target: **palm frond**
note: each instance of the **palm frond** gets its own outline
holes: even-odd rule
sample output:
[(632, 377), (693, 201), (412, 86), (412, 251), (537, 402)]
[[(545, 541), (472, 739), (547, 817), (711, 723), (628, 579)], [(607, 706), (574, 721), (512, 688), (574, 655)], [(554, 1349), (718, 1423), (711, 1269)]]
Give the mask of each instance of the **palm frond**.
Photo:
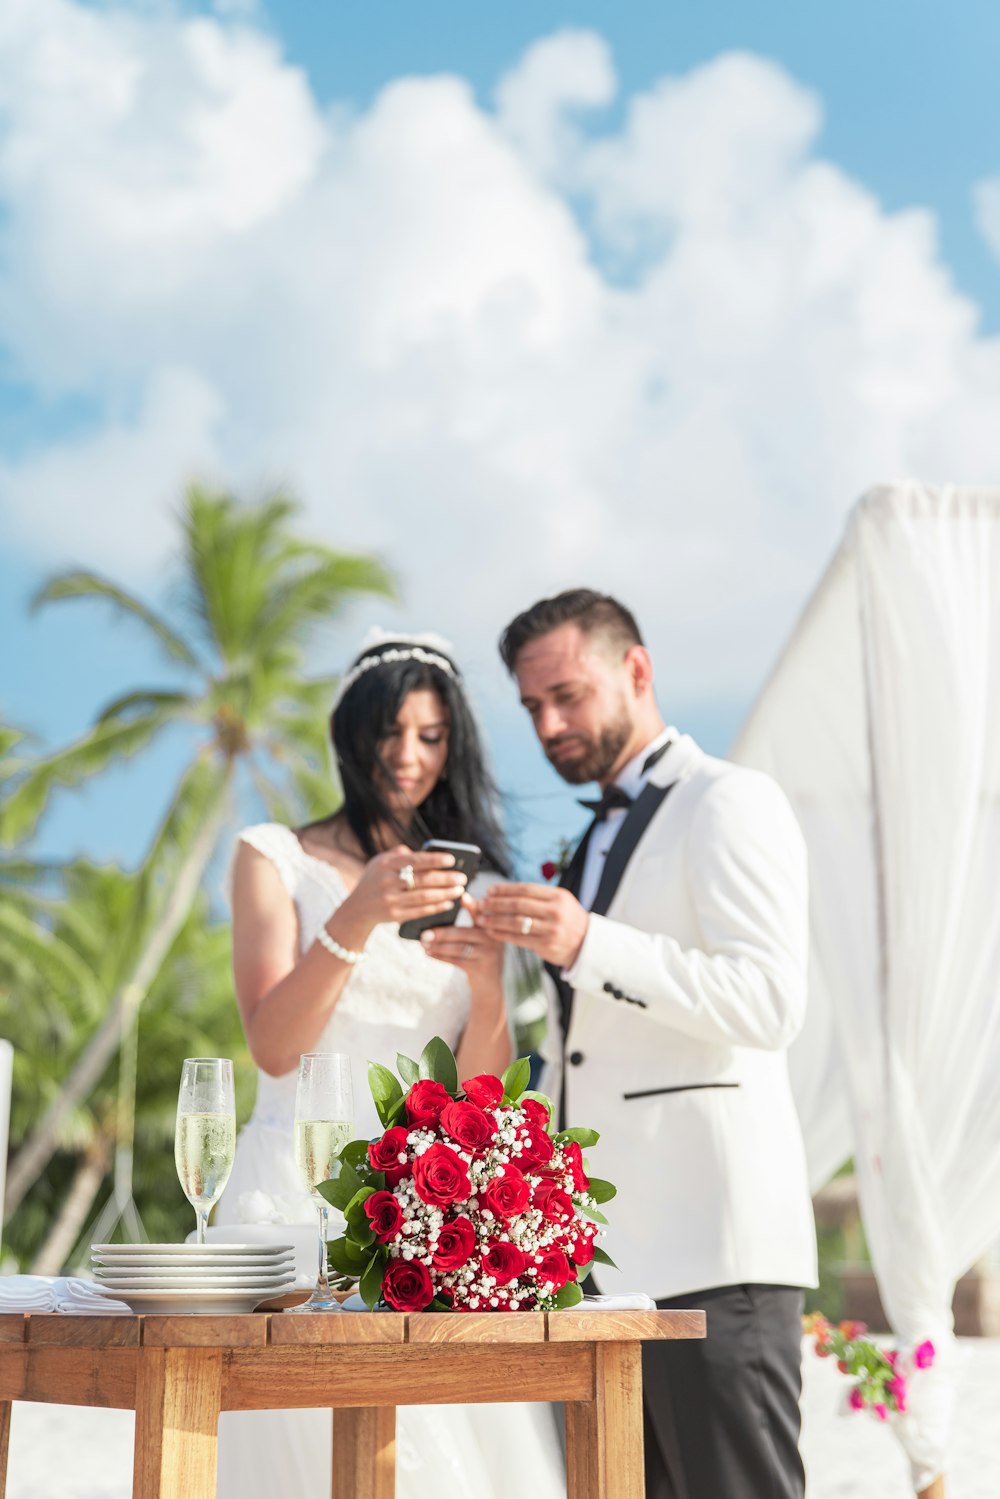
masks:
[(23, 975), (26, 964), (33, 977), (32, 992), (37, 992), (39, 978), (50, 991), (73, 993), (74, 1005), (82, 1004), (85, 1018), (94, 1018), (102, 1014), (107, 1004), (107, 997), (89, 964), (63, 939), (8, 903), (0, 906), (0, 971), (8, 970), (8, 987), (15, 989), (11, 978)]
[(258, 625), (258, 648), (263, 654), (286, 640), (301, 640), (306, 632), (316, 624), (334, 619), (353, 598), (361, 594), (375, 595), (390, 599), (397, 597), (395, 582), (389, 570), (374, 558), (335, 553), (331, 550), (312, 547), (299, 550), (297, 574), (279, 582), (268, 597)]
[(117, 610), (142, 623), (170, 658), (195, 669), (201, 669), (201, 664), (189, 644), (156, 612), (127, 590), (96, 574), (85, 571), (73, 571), (53, 577), (38, 591), (32, 602), (33, 609), (52, 602), (83, 598), (103, 600)]
[(135, 712), (145, 713), (171, 708), (177, 717), (195, 717), (200, 699), (193, 694), (179, 691), (139, 689), (122, 694), (108, 703), (98, 714), (97, 722), (102, 723), (121, 718)]
[(32, 762), (22, 771), (13, 788), (0, 802), (0, 846), (12, 846), (31, 834), (47, 805), (50, 796), (56, 788), (74, 786), (100, 773), (117, 760), (130, 756), (148, 744), (164, 728), (172, 722), (173, 716), (167, 709), (122, 722), (114, 720), (101, 724), (67, 747), (43, 759)]

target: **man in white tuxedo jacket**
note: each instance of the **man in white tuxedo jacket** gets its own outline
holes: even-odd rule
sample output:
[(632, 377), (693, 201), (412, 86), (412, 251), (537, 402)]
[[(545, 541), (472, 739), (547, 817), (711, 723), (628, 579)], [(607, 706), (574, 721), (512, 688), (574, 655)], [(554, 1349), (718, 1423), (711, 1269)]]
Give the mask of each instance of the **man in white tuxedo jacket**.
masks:
[[(802, 1287), (816, 1284), (815, 1234), (801, 1136), (788, 1082), (785, 1054), (805, 1015), (808, 932), (806, 856), (802, 837), (783, 793), (767, 776), (710, 757), (662, 720), (656, 703), (651, 660), (630, 612), (605, 595), (574, 589), (519, 614), (502, 637), (501, 649), (547, 757), (566, 781), (602, 787), (591, 825), (557, 885), (495, 886), (479, 918), (494, 935), (536, 952), (546, 964), (550, 1006), (546, 1086), (565, 1119), (600, 1129), (600, 1172), (618, 1185), (607, 1246), (622, 1272), (615, 1285), (648, 1291), (660, 1305), (704, 1307), (708, 1314), (706, 1342), (647, 1344), (644, 1354), (647, 1499), (797, 1499), (805, 1491), (798, 1439)], [(601, 1271), (601, 1287), (611, 1291), (613, 1272)]]

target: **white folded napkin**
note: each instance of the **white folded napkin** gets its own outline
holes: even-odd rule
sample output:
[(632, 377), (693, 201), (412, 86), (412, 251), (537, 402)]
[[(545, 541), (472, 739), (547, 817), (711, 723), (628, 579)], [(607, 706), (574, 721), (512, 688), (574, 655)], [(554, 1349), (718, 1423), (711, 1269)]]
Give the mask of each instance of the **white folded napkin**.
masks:
[(644, 1292), (632, 1292), (606, 1296), (598, 1295), (584, 1297), (583, 1301), (576, 1304), (571, 1310), (597, 1311), (608, 1310), (656, 1310), (655, 1301)]
[(109, 1298), (98, 1289), (93, 1281), (80, 1278), (16, 1274), (0, 1278), (0, 1313), (72, 1313), (90, 1315), (131, 1315), (131, 1309), (123, 1302)]

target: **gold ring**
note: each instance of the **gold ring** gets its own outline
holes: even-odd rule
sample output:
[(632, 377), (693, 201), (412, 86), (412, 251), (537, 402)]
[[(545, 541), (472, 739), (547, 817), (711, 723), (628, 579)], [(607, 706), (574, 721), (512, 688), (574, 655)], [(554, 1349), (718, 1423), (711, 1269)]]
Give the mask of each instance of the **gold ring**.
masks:
[(533, 920), (531, 916), (524, 916), (521, 920), (520, 928), (522, 934), (526, 936), (530, 935), (533, 925)]
[(399, 880), (407, 890), (412, 892), (415, 888), (416, 883), (414, 870), (412, 864), (407, 864), (400, 868), (398, 875)]

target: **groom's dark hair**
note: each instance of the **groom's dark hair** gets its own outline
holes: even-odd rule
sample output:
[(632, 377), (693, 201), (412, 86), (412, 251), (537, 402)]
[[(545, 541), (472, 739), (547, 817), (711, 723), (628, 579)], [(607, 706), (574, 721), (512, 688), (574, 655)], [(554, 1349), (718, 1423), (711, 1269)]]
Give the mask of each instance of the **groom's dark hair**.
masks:
[(500, 655), (509, 672), (513, 674), (518, 656), (525, 645), (568, 623), (576, 624), (586, 635), (600, 634), (615, 648), (620, 646), (623, 654), (632, 646), (644, 644), (635, 619), (631, 612), (612, 597), (589, 589), (580, 588), (566, 590), (551, 598), (543, 599), (516, 616), (502, 633), (499, 644)]

